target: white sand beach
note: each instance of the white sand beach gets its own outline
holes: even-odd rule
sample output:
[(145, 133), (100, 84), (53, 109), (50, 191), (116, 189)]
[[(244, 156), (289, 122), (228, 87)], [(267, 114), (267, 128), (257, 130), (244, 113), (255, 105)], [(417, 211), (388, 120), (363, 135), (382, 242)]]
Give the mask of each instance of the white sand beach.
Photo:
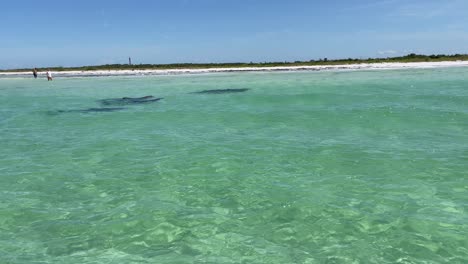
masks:
[[(66, 71), (54, 72), (54, 77), (69, 77), (92, 76), (128, 76), (151, 75), (163, 75), (186, 74), (214, 73), (233, 72), (260, 72), (283, 71), (309, 71), (342, 70), (373, 70), (396, 69), (416, 69), (450, 67), (468, 67), (468, 61), (446, 61), (444, 62), (422, 62), (402, 63), (398, 62), (394, 63), (366, 63), (356, 64), (334, 65), (306, 66), (290, 66), (268, 67), (250, 67), (228, 68), (185, 69), (177, 69), (157, 70), (153, 69), (141, 70), (108, 70), (86, 71)], [(28, 70), (27, 72), (21, 71), (23, 72), (0, 72), (0, 77), (20, 77), (31, 74)], [(39, 72), (39, 75), (45, 75), (45, 72)]]

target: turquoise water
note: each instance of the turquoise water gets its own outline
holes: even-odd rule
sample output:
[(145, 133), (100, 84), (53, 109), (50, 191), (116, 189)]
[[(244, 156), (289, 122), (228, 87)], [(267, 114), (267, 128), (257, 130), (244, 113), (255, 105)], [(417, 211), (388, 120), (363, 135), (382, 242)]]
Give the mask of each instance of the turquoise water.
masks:
[[(80, 78), (58, 78), (51, 82), (29, 79), (0, 79), (0, 263), (468, 263), (468, 68), (386, 71), (268, 73), (241, 73), (175, 76)], [(154, 103), (131, 105), (116, 112), (88, 112), (79, 110), (101, 107), (97, 100), (109, 98), (136, 97), (151, 95), (165, 99)], [(196, 90), (250, 88), (247, 92), (226, 94), (193, 94)]]

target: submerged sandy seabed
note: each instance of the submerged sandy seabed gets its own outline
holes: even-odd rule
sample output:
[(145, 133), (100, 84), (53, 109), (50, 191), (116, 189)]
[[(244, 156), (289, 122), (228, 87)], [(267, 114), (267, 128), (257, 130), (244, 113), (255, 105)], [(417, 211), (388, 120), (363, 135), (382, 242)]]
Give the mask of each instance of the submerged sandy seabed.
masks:
[[(464, 67), (468, 66), (468, 61), (449, 61), (445, 62), (435, 62), (391, 63), (366, 63), (358, 64), (336, 65), (306, 66), (289, 66), (267, 67), (250, 67), (228, 68), (185, 69), (178, 69), (156, 70), (152, 69), (144, 70), (107, 70), (85, 71), (69, 71), (53, 72), (54, 76), (72, 77), (77, 76), (105, 76), (158, 75), (185, 74), (235, 72), (258, 72), (281, 71), (312, 71), (335, 70), (368, 70), (391, 69), (408, 69), (448, 67)], [(32, 75), (32, 72), (0, 72), (0, 76), (10, 77), (19, 76)], [(40, 72), (39, 75), (45, 75), (45, 72)]]

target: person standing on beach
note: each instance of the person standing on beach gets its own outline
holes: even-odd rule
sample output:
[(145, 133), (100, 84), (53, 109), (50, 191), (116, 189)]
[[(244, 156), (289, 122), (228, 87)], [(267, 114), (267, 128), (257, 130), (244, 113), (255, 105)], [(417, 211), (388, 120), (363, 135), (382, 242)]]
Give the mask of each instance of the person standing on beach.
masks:
[(33, 75), (36, 80), (37, 77), (37, 71), (38, 73), (37, 68), (34, 68), (33, 71)]
[(47, 77), (47, 79), (48, 81), (52, 81), (52, 75), (49, 69), (48, 69), (46, 73)]

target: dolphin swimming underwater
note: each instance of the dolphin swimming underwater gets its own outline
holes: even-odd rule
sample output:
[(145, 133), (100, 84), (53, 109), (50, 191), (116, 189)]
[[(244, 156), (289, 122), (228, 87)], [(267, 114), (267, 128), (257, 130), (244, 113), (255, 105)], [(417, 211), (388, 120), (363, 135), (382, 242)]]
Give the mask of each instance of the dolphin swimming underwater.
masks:
[(222, 89), (206, 90), (195, 92), (192, 93), (196, 94), (217, 94), (234, 93), (245, 92), (249, 90), (248, 88), (237, 88), (235, 89)]
[(134, 98), (130, 97), (117, 98), (103, 99), (98, 101), (103, 105), (123, 105), (140, 104), (156, 102), (164, 98), (156, 98), (150, 95), (148, 96)]
[[(134, 98), (128, 97), (119, 98), (103, 99), (98, 101), (105, 106), (110, 106), (114, 105), (119, 106), (135, 104), (141, 104), (155, 102), (160, 100), (164, 98), (156, 98), (150, 95), (148, 96)], [(105, 112), (111, 112), (123, 110), (128, 108), (120, 107), (103, 107), (99, 108), (76, 109), (66, 110), (59, 110), (50, 112), (48, 113), (53, 115), (59, 113), (82, 113)]]
[(56, 113), (84, 113), (101, 112), (111, 112), (123, 110), (128, 108), (123, 108), (119, 107), (111, 108), (107, 107), (109, 108), (95, 108), (81, 109), (63, 110), (57, 110)]

